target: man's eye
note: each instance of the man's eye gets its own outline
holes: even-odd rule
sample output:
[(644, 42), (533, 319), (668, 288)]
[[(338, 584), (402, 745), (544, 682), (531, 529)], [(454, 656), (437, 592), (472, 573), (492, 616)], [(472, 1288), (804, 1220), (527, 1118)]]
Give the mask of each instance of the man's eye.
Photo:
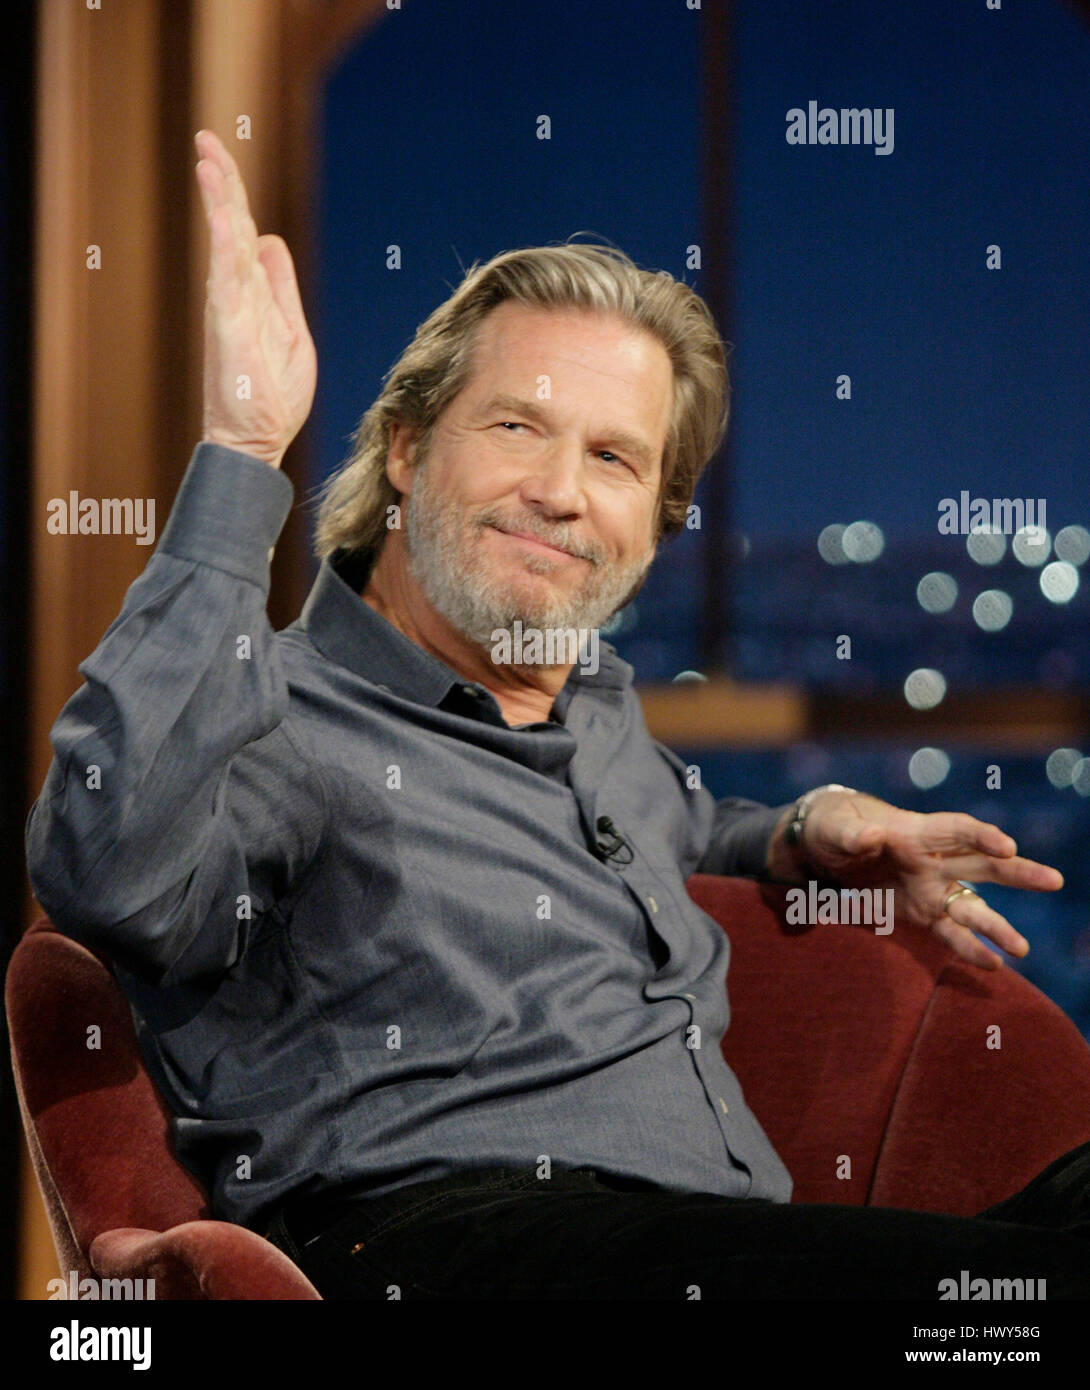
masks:
[(501, 426), (506, 429), (509, 428), (513, 429), (526, 427), (520, 422), (505, 421), (500, 422)]

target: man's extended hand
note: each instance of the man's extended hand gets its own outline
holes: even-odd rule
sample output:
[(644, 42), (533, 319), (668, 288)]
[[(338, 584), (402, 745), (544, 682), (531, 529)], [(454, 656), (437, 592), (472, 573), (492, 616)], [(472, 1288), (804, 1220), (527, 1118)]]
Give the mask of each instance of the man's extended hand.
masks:
[[(1003, 959), (974, 938), (977, 932), (1014, 956), (1025, 956), (1030, 946), (1008, 922), (975, 894), (961, 894), (944, 910), (943, 903), (961, 880), (993, 883), (1035, 891), (1055, 891), (1063, 886), (1063, 876), (1055, 868), (1018, 856), (1016, 842), (993, 824), (984, 823), (964, 813), (940, 812), (925, 814), (905, 811), (864, 793), (830, 792), (815, 797), (804, 824), (803, 850), (814, 876), (825, 875), (847, 888), (893, 889), (896, 918), (928, 929), (963, 958), (985, 968), (998, 969)], [(782, 863), (784, 818), (777, 830), (769, 854), (769, 864)]]
[(196, 172), (209, 227), (211, 245), (205, 314), (203, 439), (245, 452), (279, 468), (284, 453), (308, 416), (315, 393), (317, 372), (315, 348), (305, 320), (291, 255), (283, 238), (270, 234), (258, 236), (238, 167), (216, 134), (204, 129), (194, 137), (199, 157)]

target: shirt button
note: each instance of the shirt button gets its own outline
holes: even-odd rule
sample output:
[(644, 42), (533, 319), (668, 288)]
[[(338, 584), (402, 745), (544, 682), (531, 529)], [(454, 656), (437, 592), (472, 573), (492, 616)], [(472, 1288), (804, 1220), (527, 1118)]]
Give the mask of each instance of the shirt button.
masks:
[(654, 897), (649, 895), (647, 899), (653, 913), (658, 913), (658, 906)]
[(719, 1102), (722, 1108), (724, 1113), (729, 1113), (728, 1107), (725, 1101), (722, 1097), (719, 1097)]
[(695, 995), (687, 992), (682, 996), (690, 1000), (695, 1000)]

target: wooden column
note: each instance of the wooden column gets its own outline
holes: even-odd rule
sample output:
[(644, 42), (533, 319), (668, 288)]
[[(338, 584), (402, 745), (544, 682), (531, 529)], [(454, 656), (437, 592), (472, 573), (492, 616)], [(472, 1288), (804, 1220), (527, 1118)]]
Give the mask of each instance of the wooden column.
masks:
[[(31, 607), (28, 785), (35, 797), (51, 760), (48, 731), (63, 703), (81, 682), (76, 664), (89, 654), (118, 610), (124, 593), (152, 553), (131, 535), (53, 535), (45, 530), (51, 498), (155, 498), (157, 530), (164, 516), (163, 431), (177, 421), (178, 401), (160, 401), (156, 374), (159, 278), (164, 272), (158, 233), (156, 173), (161, 85), (158, 56), (160, 15), (154, 0), (140, 0), (96, 10), (58, 0), (42, 0), (39, 33), (34, 385), (29, 540)], [(24, 1146), (20, 1297), (45, 1299), (47, 1281), (58, 1273), (48, 1228)]]
[[(41, 0), (38, 12), (34, 386), (29, 551), (31, 592), (27, 785), (35, 799), (50, 762), (49, 728), (80, 680), (77, 664), (94, 649), (153, 550), (130, 535), (51, 534), (45, 529), (51, 499), (154, 499), (156, 537), (160, 534), (201, 426), (200, 363), (207, 240), (195, 178), (193, 132), (211, 126), (232, 146), (247, 181), (259, 230), (280, 231), (294, 251), (306, 303), (312, 260), (309, 243), (315, 198), (313, 134), (317, 84), (348, 42), (387, 8), (382, 0), (130, 0), (93, 9), (76, 0)], [(20, 1222), (20, 1297), (41, 1300), (57, 1268), (46, 1219), (24, 1144)], [(309, 583), (309, 519), (295, 511), (285, 528), (274, 564), (270, 616), (277, 627), (295, 618)], [(301, 502), (306, 448), (305, 431), (284, 462)], [(26, 923), (39, 914), (27, 884)]]

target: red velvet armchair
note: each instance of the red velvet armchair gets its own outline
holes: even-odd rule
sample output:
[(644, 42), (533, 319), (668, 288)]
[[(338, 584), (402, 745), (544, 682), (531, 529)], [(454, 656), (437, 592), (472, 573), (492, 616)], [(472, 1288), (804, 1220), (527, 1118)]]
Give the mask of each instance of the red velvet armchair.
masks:
[[(728, 981), (732, 1015), (723, 1050), (752, 1107), (794, 1178), (794, 1201), (884, 1205), (969, 1215), (1012, 1194), (1061, 1154), (1090, 1139), (1090, 1048), (1066, 1015), (1011, 969), (989, 974), (960, 961), (944, 945), (901, 923), (886, 937), (860, 926), (789, 927), (784, 918), (784, 889), (741, 879), (694, 876), (688, 885), (691, 896), (727, 930), (733, 947)], [(18, 1098), (62, 1273), (103, 1278), (154, 1278), (158, 1299), (317, 1299), (317, 1290), (274, 1245), (248, 1229), (211, 1218), (208, 1195), (172, 1154), (168, 1111), (141, 1062), (127, 1002), (101, 958), (55, 931), (44, 917), (17, 944), (6, 975), (6, 1002)], [(95, 1022), (102, 1027), (102, 1049), (85, 1048), (86, 1028)]]

